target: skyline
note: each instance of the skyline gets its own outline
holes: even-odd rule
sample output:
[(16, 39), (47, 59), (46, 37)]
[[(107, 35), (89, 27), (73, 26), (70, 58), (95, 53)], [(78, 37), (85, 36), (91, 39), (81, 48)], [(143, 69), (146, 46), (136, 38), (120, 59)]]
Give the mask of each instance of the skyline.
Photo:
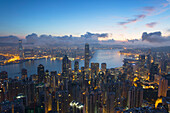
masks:
[(50, 1), (41, 0), (43, 1), (37, 0), (35, 1), (31, 0), (27, 1), (27, 0), (22, 1), (20, 0), (14, 1), (8, 0), (6, 1), (0, 1), (0, 11), (1, 15), (0, 22), (1, 26), (0, 27), (0, 36), (14, 35), (20, 38), (25, 38), (28, 34), (35, 33), (39, 35), (45, 34), (49, 35), (58, 36), (71, 35), (75, 36), (79, 36), (87, 32), (98, 33), (107, 33), (112, 34), (107, 38), (116, 40), (137, 39), (141, 39), (141, 37), (143, 32), (154, 32), (161, 31), (163, 36), (170, 36), (170, 27), (169, 29), (170, 24), (169, 19), (170, 21), (170, 0), (149, 0), (151, 1), (143, 0), (137, 0), (139, 1), (131, 0), (130, 1), (124, 0), (120, 1), (116, 0), (113, 1), (109, 0), (106, 1), (102, 0), (96, 1), (98, 0), (93, 0), (91, 1), (87, 0), (81, 1), (77, 0), (69, 1), (68, 0), (62, 1), (57, 0), (57, 1), (52, 0)]

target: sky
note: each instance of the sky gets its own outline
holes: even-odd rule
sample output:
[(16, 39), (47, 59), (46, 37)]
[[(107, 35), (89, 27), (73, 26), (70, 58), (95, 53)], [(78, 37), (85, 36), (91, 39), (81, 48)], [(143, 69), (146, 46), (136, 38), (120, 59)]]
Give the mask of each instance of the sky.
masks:
[(116, 40), (139, 39), (141, 38), (143, 32), (152, 32), (161, 31), (164, 36), (170, 36), (170, 0), (0, 0), (0, 36), (13, 35), (23, 38), (29, 34), (36, 33), (40, 35), (44, 34), (56, 36), (68, 35), (79, 36), (87, 32), (98, 33), (110, 33), (109, 38), (112, 38)]

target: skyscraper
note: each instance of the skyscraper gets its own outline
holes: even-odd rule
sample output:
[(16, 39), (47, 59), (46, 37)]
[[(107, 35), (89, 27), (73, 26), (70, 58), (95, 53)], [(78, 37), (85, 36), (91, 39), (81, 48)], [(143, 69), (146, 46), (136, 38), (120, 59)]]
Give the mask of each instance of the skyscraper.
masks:
[(87, 42), (85, 45), (85, 69), (88, 69), (89, 67), (89, 44)]
[(40, 64), (37, 69), (38, 77), (38, 81), (41, 82), (43, 81), (44, 71), (44, 66), (41, 64)]
[(64, 74), (68, 74), (69, 70), (70, 67), (71, 69), (71, 62), (68, 58), (66, 54), (63, 58), (62, 63), (62, 73)]
[(22, 40), (19, 40), (19, 55), (21, 60), (23, 57), (23, 49), (22, 44)]
[(151, 64), (150, 73), (150, 81), (154, 81), (154, 75), (159, 73), (158, 64), (151, 63), (153, 64)]

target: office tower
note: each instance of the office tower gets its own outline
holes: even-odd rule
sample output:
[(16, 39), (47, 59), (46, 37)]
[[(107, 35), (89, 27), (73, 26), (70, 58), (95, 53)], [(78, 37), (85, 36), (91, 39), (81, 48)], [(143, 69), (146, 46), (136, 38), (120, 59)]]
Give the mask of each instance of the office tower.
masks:
[(85, 69), (88, 69), (89, 67), (89, 44), (87, 42), (85, 45)]
[(23, 80), (27, 78), (27, 69), (23, 68), (21, 71), (21, 75), (22, 73), (21, 78)]
[(38, 81), (39, 83), (43, 81), (44, 77), (44, 73), (45, 75), (44, 70), (44, 66), (41, 64), (40, 64), (37, 69), (38, 79)]
[(106, 72), (106, 63), (102, 63), (101, 66), (101, 71)]
[(62, 73), (65, 75), (67, 75), (69, 71), (70, 66), (70, 62), (71, 62), (68, 58), (66, 54), (63, 58), (62, 63)]
[(34, 57), (32, 56), (34, 56), (33, 49), (24, 49), (24, 58)]
[(143, 102), (143, 89), (138, 87), (131, 87), (128, 92), (128, 103), (127, 104), (129, 109), (132, 108), (137, 107), (141, 107), (141, 106)]
[(19, 53), (20, 59), (23, 59), (23, 49), (22, 44), (22, 40), (19, 40)]
[(77, 72), (78, 72), (79, 68), (79, 62), (77, 61), (75, 61), (74, 67), (74, 71)]
[(154, 75), (159, 73), (158, 64), (151, 63), (153, 64), (151, 64), (150, 73), (150, 81), (154, 81)]
[(99, 63), (91, 63), (91, 75), (93, 78), (95, 74), (97, 76), (99, 72)]
[(168, 80), (162, 77), (159, 82), (158, 95), (158, 97), (162, 97), (160, 96), (165, 97), (167, 96), (168, 84)]

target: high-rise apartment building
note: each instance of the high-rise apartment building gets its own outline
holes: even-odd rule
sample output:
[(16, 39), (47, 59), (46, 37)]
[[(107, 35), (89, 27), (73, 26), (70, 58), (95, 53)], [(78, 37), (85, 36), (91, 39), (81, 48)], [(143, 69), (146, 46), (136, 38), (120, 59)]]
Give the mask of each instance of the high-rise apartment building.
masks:
[(167, 96), (168, 84), (168, 80), (166, 80), (166, 79), (162, 77), (159, 82), (158, 95), (158, 97), (162, 97), (160, 96), (165, 97)]

